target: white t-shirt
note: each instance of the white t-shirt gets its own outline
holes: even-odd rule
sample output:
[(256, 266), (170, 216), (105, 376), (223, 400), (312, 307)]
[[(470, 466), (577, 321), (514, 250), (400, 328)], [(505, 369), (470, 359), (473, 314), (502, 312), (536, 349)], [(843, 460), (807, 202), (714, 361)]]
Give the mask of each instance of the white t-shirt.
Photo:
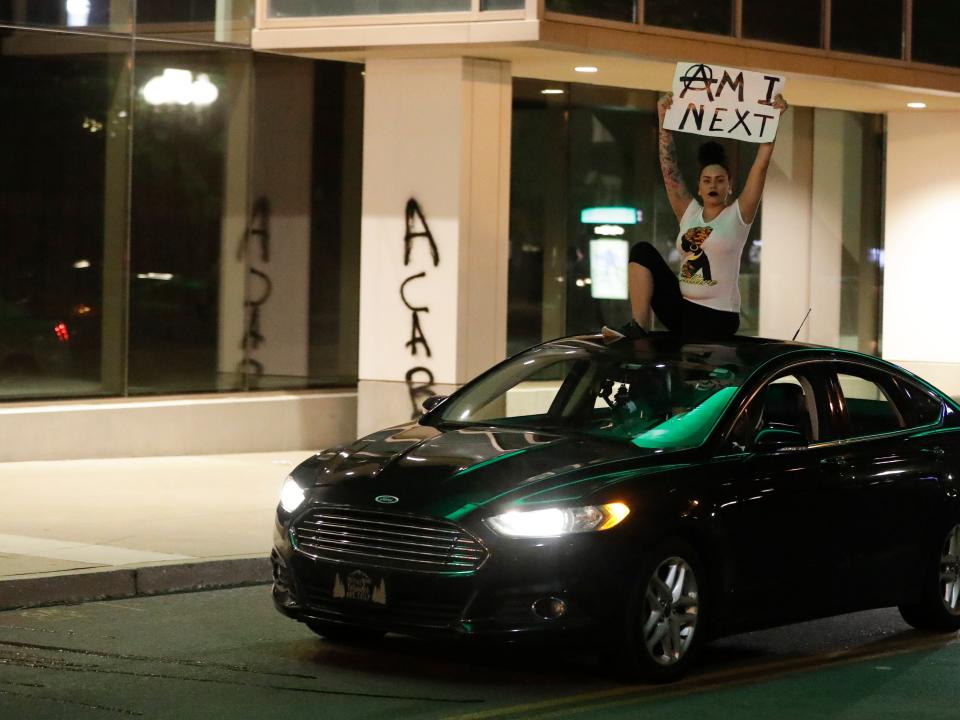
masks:
[(691, 200), (680, 221), (680, 231), (677, 238), (677, 247), (681, 254), (683, 262), (678, 276), (681, 293), (688, 300), (720, 311), (739, 312), (741, 303), (738, 281), (741, 255), (750, 227), (742, 218), (738, 199), (710, 221), (704, 221), (703, 208), (696, 200)]

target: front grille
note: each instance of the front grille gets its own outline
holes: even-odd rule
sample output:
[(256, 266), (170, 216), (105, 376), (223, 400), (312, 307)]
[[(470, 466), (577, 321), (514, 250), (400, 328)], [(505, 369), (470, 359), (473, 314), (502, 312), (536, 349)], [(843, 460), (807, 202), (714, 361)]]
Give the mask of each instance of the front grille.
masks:
[(297, 550), (311, 557), (340, 562), (353, 562), (385, 568), (437, 573), (446, 572), (472, 573), (483, 564), (488, 553), (478, 540), (454, 523), (433, 518), (401, 516), (353, 509), (328, 507), (310, 510), (295, 523), (294, 530)]

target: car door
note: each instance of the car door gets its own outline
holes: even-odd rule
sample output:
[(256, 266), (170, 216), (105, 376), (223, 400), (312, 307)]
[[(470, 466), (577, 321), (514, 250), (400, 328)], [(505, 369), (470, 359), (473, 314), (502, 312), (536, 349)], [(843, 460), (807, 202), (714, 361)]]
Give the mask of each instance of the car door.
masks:
[[(733, 617), (740, 617), (743, 626), (757, 626), (812, 616), (831, 610), (837, 579), (834, 568), (843, 549), (838, 537), (844, 516), (854, 502), (852, 480), (832, 470), (833, 449), (821, 442), (827, 415), (828, 385), (813, 363), (782, 372), (759, 389), (733, 425), (734, 448), (742, 448), (742, 461), (735, 463), (731, 480), (736, 492), (718, 511), (731, 549)], [(761, 440), (768, 431), (788, 432), (791, 424), (806, 437), (794, 446), (766, 447)], [(792, 396), (786, 405), (779, 401)]]
[(835, 441), (834, 472), (853, 482), (857, 499), (842, 529), (842, 540), (851, 552), (843, 554), (843, 593), (850, 608), (895, 604), (903, 597), (902, 588), (920, 582), (921, 561), (929, 523), (936, 515), (942, 466), (937, 446), (924, 434), (940, 420), (940, 402), (928, 396), (916, 396), (894, 376), (884, 370), (867, 365), (838, 361), (830, 366), (830, 383), (836, 411), (831, 417), (827, 430), (828, 438)]

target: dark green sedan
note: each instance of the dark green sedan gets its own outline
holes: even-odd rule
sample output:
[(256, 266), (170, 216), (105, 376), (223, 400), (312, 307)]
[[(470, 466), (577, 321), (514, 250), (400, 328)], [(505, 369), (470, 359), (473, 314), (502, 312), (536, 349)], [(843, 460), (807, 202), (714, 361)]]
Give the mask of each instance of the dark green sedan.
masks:
[(430, 398), (423, 418), (317, 454), (299, 465), (285, 481), (276, 517), (273, 596), (278, 609), (332, 640), (373, 640), (387, 633), (580, 642), (601, 652), (625, 674), (669, 681), (685, 673), (703, 643), (721, 635), (875, 607), (899, 606), (905, 620), (919, 628), (944, 632), (960, 629), (960, 406), (919, 378), (873, 357), (824, 347), (752, 338), (696, 344), (665, 333), (605, 344), (600, 336), (570, 337), (537, 346), (504, 361), (447, 398)]

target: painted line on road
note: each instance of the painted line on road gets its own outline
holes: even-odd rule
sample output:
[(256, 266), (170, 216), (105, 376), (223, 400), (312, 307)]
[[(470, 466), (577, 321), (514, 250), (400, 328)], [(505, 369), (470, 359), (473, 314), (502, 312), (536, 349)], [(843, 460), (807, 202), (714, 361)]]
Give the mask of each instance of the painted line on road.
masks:
[(807, 657), (740, 666), (694, 676), (668, 686), (638, 686), (631, 685), (478, 712), (447, 717), (445, 720), (499, 720), (524, 717), (528, 720), (547, 720), (595, 710), (611, 708), (632, 703), (690, 695), (731, 686), (754, 684), (792, 674), (844, 666), (890, 656), (941, 648), (958, 642), (956, 634), (912, 637), (885, 643), (879, 649), (876, 643), (866, 647), (830, 652)]
[(18, 535), (0, 534), (0, 554), (9, 554), (48, 558), (101, 565), (120, 566), (148, 562), (161, 562), (194, 559), (189, 556), (138, 550), (106, 545), (89, 544)]

